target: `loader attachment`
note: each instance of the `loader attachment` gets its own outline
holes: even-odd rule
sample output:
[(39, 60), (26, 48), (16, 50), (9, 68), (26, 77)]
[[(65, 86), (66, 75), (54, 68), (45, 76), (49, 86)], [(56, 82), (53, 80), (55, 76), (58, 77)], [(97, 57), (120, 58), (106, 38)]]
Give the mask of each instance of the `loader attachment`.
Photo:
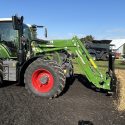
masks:
[(81, 41), (76, 37), (74, 37), (71, 42), (72, 42), (74, 46), (71, 51), (75, 53), (77, 55), (76, 62), (77, 60), (79, 67), (78, 65), (79, 69), (83, 72), (81, 73), (86, 76), (90, 83), (92, 83), (96, 88), (105, 90), (109, 92), (112, 92), (116, 90), (116, 79), (114, 71), (114, 58), (113, 53), (109, 53), (109, 65), (108, 72), (104, 72), (102, 71), (103, 69), (98, 68), (98, 65), (97, 67), (96, 63), (88, 52), (87, 50)]
[(109, 56), (108, 69), (108, 73), (111, 78), (111, 83), (110, 84), (111, 88), (110, 86), (111, 90), (107, 93), (112, 94), (113, 94), (113, 95), (117, 93), (117, 78), (115, 74), (115, 68), (114, 64), (115, 60), (115, 56), (113, 52), (112, 53), (110, 49)]

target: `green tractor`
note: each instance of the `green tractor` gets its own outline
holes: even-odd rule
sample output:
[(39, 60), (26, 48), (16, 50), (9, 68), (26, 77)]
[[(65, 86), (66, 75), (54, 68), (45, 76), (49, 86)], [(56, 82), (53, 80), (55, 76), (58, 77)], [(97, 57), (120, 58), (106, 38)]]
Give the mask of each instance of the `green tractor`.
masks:
[[(113, 76), (114, 73), (113, 68), (113, 59), (111, 54), (109, 54), (109, 71), (103, 74), (99, 70), (97, 66), (80, 40), (76, 36), (71, 39), (67, 40), (45, 40), (37, 38), (37, 28), (44, 28), (44, 26), (31, 25), (27, 25), (23, 23), (23, 16), (19, 17), (15, 16), (11, 16), (13, 17), (9, 19), (0, 19), (0, 85), (3, 86), (5, 81), (18, 81), (18, 83), (25, 83), (25, 88), (31, 93), (42, 97), (49, 98), (53, 98), (58, 96), (62, 93), (64, 88), (66, 84), (66, 77), (73, 77), (74, 71), (72, 60), (78, 63), (78, 68), (81, 73), (86, 76), (89, 82), (88, 84), (93, 84), (96, 88), (105, 90), (108, 92), (114, 91), (115, 85), (115, 80)], [(47, 31), (45, 27), (45, 36), (47, 36)]]

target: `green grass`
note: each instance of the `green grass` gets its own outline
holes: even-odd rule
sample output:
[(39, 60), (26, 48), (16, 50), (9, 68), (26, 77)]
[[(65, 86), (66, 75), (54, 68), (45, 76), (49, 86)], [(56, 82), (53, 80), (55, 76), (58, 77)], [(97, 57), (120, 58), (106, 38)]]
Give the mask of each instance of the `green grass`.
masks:
[[(99, 69), (102, 73), (104, 73), (108, 71), (108, 61), (95, 61)], [(119, 69), (117, 68), (121, 69), (125, 69), (125, 64), (121, 64), (123, 63), (119, 60), (115, 60), (115, 69)], [(73, 61), (74, 68), (74, 72), (77, 74), (81, 74), (83, 73), (79, 71), (81, 70), (78, 69), (78, 64), (74, 62)]]
[[(117, 68), (121, 69), (125, 69), (125, 64), (123, 64), (121, 60), (115, 60), (115, 66), (116, 70)], [(96, 61), (96, 63), (98, 66), (99, 67), (108, 67), (108, 61)]]

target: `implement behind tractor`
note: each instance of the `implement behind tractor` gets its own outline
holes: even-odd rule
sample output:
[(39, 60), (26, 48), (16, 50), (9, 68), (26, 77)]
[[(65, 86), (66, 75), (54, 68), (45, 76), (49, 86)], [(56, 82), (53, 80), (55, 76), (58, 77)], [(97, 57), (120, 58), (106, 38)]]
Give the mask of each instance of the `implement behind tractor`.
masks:
[[(114, 71), (113, 64), (114, 60), (111, 52), (109, 55), (109, 68), (108, 72), (104, 73), (104, 74), (100, 71), (90, 55), (82, 43), (77, 37), (73, 37), (72, 39), (68, 40), (54, 40), (50, 41), (39, 39), (38, 40), (36, 36), (37, 32), (36, 32), (38, 27), (44, 27), (42, 26), (32, 25), (30, 26), (23, 23), (23, 17), (14, 16), (10, 19), (1, 19), (0, 22), (0, 82), (1, 86), (4, 84), (3, 81), (17, 81), (20, 83), (25, 83), (25, 87), (29, 92), (42, 97), (51, 98), (59, 96), (63, 90), (65, 86), (67, 77), (73, 77), (73, 66), (72, 59), (78, 63), (78, 68), (82, 73), (82, 74), (86, 76), (90, 84), (94, 85), (96, 88), (105, 90), (110, 93), (114, 91), (115, 86)], [(45, 29), (46, 33), (47, 37), (47, 30)]]

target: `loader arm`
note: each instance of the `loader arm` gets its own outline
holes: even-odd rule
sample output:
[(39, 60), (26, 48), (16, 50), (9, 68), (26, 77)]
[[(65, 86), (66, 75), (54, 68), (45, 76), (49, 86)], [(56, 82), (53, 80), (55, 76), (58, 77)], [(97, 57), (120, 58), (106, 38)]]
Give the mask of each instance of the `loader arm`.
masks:
[(110, 85), (111, 79), (109, 75), (107, 74), (103, 74), (98, 68), (98, 67), (90, 55), (87, 50), (82, 43), (77, 37), (74, 37), (71, 41), (74, 45), (74, 47), (69, 47), (74, 54), (76, 55), (76, 60), (78, 64), (80, 69), (82, 70), (82, 74), (84, 74), (90, 82), (94, 84), (97, 88), (101, 88), (103, 89), (110, 90)]

